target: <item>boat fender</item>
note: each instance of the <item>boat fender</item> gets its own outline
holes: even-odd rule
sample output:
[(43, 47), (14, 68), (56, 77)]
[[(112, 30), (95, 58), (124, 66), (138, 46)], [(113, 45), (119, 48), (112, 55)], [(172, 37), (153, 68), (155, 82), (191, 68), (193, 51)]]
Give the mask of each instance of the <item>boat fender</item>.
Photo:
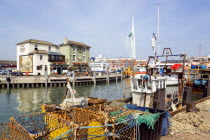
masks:
[(87, 106), (88, 104), (87, 100), (83, 99), (80, 103), (81, 106)]
[(148, 74), (147, 76), (146, 74), (144, 77), (145, 80), (148, 80), (149, 78)]
[(169, 119), (170, 121), (170, 116), (169, 112), (165, 112), (162, 124), (162, 136), (164, 136), (168, 134), (169, 132), (170, 126), (170, 122)]

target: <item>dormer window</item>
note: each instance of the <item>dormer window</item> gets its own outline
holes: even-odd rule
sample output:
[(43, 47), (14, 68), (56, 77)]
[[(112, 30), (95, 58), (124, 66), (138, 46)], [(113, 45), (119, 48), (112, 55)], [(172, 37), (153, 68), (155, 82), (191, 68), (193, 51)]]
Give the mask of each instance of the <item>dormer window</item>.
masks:
[(48, 50), (51, 51), (51, 46), (49, 46)]
[(35, 50), (38, 50), (38, 46), (39, 45), (35, 44)]
[(73, 46), (73, 52), (76, 52), (76, 46)]
[(84, 53), (86, 53), (86, 48), (84, 48)]
[(43, 56), (44, 55), (40, 55), (40, 60), (42, 60)]

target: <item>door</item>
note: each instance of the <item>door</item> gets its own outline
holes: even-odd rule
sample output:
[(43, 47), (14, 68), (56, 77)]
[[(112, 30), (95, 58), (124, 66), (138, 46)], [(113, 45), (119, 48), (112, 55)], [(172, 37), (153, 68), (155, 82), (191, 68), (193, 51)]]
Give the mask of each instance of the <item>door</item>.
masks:
[(61, 67), (59, 67), (58, 66), (57, 71), (59, 75), (62, 74)]

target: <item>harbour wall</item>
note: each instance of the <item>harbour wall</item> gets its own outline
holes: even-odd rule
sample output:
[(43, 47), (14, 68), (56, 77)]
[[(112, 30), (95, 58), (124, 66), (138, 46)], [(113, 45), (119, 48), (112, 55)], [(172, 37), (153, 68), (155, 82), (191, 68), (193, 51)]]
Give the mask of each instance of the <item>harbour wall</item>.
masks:
[(1, 76), (0, 79), (0, 88), (5, 88), (20, 87), (32, 87), (57, 86), (65, 86), (66, 84), (66, 78), (69, 78), (70, 84), (75, 85), (82, 85), (93, 84), (97, 84), (103, 82), (108, 82), (122, 80), (124, 77), (120, 74), (115, 74), (117, 75), (101, 76), (84, 76), (76, 77), (58, 76), (46, 76), (48, 77), (42, 76), (11, 76), (9, 77), (5, 76)]

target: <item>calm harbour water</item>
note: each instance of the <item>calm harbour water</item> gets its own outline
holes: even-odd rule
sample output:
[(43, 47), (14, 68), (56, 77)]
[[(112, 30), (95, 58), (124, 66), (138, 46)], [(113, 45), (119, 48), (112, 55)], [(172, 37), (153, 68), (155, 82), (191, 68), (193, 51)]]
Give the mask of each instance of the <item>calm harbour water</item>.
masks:
[[(41, 104), (45, 103), (58, 104), (59, 104), (63, 101), (65, 92), (66, 91), (66, 87), (62, 86), (63, 87), (52, 87), (44, 88), (46, 87), (34, 88), (13, 88), (9, 90), (7, 89), (0, 89), (0, 122), (8, 122), (10, 118), (10, 117), (33, 113), (41, 112)], [(126, 93), (130, 93), (130, 89), (126, 89), (126, 87), (130, 87), (130, 83), (129, 79), (124, 79), (126, 80), (115, 82), (110, 82), (109, 84), (105, 83), (94, 85), (80, 85), (75, 87), (75, 88), (77, 92), (80, 96), (89, 97), (97, 97), (107, 99), (108, 101), (123, 98), (125, 92)], [(167, 87), (167, 92), (175, 91), (177, 90), (177, 86), (172, 86), (174, 87)]]
[[(34, 88), (13, 88), (9, 90), (7, 89), (0, 89), (0, 122), (8, 122), (10, 117), (17, 116), (30, 113), (34, 113), (41, 112), (41, 104), (45, 103), (60, 104), (63, 100), (66, 89), (65, 85), (61, 87), (52, 87), (44, 88), (46, 87)], [(123, 94), (125, 91), (124, 87), (129, 84), (129, 81), (125, 80), (116, 82), (110, 82), (109, 84), (105, 83), (94, 85), (80, 85), (75, 87), (76, 90), (79, 95), (86, 97), (96, 97), (103, 98), (109, 100), (113, 100), (123, 98)]]

